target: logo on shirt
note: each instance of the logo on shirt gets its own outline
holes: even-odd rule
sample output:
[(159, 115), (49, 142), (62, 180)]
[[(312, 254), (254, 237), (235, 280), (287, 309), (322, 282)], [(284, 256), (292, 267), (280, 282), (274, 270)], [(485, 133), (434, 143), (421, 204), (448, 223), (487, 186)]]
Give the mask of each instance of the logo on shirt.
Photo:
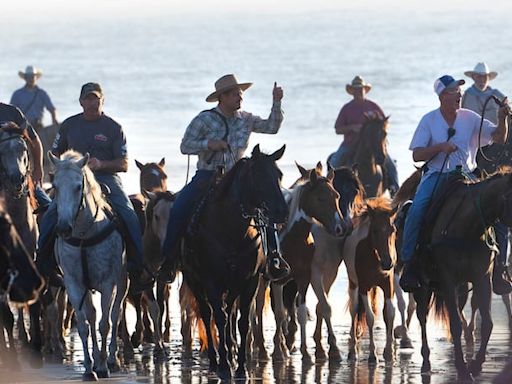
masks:
[(105, 135), (101, 134), (96, 134), (94, 137), (95, 141), (107, 142), (108, 140), (108, 139)]

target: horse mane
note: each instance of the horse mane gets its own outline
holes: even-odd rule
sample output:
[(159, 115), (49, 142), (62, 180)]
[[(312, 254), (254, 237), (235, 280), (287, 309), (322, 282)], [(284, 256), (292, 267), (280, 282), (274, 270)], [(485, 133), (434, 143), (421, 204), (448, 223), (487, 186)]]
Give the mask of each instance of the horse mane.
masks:
[(287, 197), (287, 202), (289, 209), (285, 228), (280, 235), (280, 238), (284, 238), (285, 235), (290, 231), (293, 226), (295, 222), (295, 216), (299, 209), (299, 205), (301, 196), (305, 186), (310, 182), (303, 180), (298, 180), (294, 188), (292, 189)]
[(353, 212), (356, 216), (361, 214), (365, 208), (365, 190), (360, 180), (360, 179), (351, 167), (342, 166), (335, 169), (335, 174), (339, 174), (342, 179), (346, 179), (353, 183), (357, 189), (357, 193), (354, 199), (353, 204)]
[(417, 168), (402, 184), (395, 195), (392, 201), (392, 206), (397, 207), (404, 203), (404, 202), (413, 198), (416, 192), (418, 186), (421, 180), (421, 168)]
[(365, 201), (366, 207), (361, 211), (361, 216), (364, 217), (369, 215), (369, 210), (371, 210), (391, 214), (393, 213), (393, 208), (390, 199), (386, 197), (381, 196), (367, 199)]
[(149, 200), (149, 201), (146, 208), (146, 212), (148, 220), (151, 221), (153, 216), (153, 212), (154, 208), (159, 201), (163, 200), (171, 202), (175, 201), (176, 197), (176, 194), (175, 194), (170, 191), (157, 191), (152, 193), (156, 194), (155, 195), (155, 198)]
[(241, 168), (247, 164), (250, 159), (245, 157), (235, 163), (235, 165), (226, 173), (222, 177), (220, 181), (215, 188), (214, 201), (222, 198), (228, 193), (229, 189), (233, 183)]
[(82, 154), (76, 151), (72, 150), (68, 150), (61, 155), (61, 161), (58, 165), (58, 169), (63, 170), (67, 170), (77, 172), (82, 172), (84, 176), (86, 184), (88, 185), (89, 190), (100, 209), (110, 208), (102, 194), (101, 188), (99, 184), (96, 180), (93, 173), (90, 169), (87, 164), (81, 169), (74, 163), (83, 158)]

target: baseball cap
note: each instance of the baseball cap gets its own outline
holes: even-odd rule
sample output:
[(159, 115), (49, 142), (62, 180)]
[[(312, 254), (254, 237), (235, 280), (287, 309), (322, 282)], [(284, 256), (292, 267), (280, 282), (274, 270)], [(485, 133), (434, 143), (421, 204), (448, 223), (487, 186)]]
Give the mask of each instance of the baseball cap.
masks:
[(457, 87), (458, 86), (465, 84), (465, 82), (463, 79), (455, 80), (452, 76), (448, 75), (444, 75), (437, 79), (436, 80), (434, 84), (434, 90), (438, 96), (439, 95), (440, 95), (444, 90)]
[(98, 83), (89, 82), (89, 83), (84, 84), (81, 89), (80, 95), (80, 99), (84, 98), (90, 94), (95, 94), (98, 98), (102, 98), (103, 97), (103, 93), (101, 87)]

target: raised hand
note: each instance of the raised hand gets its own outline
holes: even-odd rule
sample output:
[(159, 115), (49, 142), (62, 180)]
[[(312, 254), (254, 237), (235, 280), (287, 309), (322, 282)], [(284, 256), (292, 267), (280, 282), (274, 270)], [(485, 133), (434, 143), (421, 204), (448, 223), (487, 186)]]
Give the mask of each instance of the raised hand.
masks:
[(273, 100), (276, 101), (280, 101), (283, 97), (283, 89), (279, 86), (277, 86), (277, 82), (274, 83), (273, 92)]

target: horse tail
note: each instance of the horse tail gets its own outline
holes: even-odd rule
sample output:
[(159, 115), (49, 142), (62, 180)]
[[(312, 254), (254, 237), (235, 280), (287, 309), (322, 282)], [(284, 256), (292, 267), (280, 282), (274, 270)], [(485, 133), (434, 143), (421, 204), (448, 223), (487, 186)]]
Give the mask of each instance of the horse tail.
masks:
[(449, 315), (448, 310), (445, 299), (441, 293), (434, 292), (432, 300), (433, 300), (432, 311), (433, 309), (435, 321), (439, 323), (446, 329), (449, 335)]

